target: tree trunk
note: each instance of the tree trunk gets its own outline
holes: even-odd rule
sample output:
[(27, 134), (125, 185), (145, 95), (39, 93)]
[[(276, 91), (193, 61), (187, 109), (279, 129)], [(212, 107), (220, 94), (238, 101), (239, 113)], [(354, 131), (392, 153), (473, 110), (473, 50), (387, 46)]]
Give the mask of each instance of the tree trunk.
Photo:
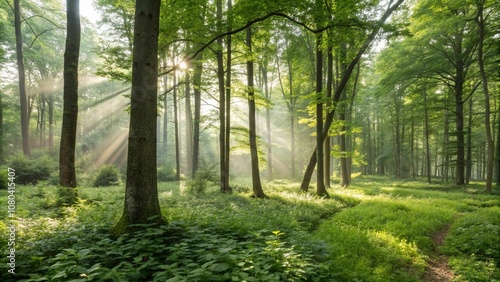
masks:
[(186, 69), (185, 72), (185, 122), (186, 154), (186, 160), (187, 164), (186, 171), (186, 175), (194, 177), (194, 173), (192, 169), (193, 165), (193, 119), (191, 103), (191, 95), (190, 82), (191, 78), (190, 77), (189, 70)]
[(449, 172), (450, 166), (449, 141), (449, 112), (446, 104), (445, 109), (444, 132), (444, 156), (443, 175), (443, 179), (447, 184), (449, 181)]
[(163, 130), (162, 139), (163, 143), (162, 150), (162, 154), (164, 154), (165, 155), (164, 164), (168, 164), (167, 152), (168, 154), (168, 101), (167, 97), (168, 81), (168, 77), (166, 74), (163, 78), (164, 91), (163, 112)]
[[(339, 158), (341, 170), (341, 180), (340, 187), (349, 187), (349, 173), (348, 169), (347, 158), (346, 133), (346, 122), (347, 100), (347, 85), (341, 95), (340, 102), (336, 105), (339, 109), (339, 113), (338, 118), (342, 125), (340, 131), (339, 140), (340, 158)], [(344, 43), (342, 43), (340, 49), (340, 72), (345, 73), (347, 67), (346, 63), (347, 57), (347, 45)]]
[(193, 148), (192, 171), (193, 178), (199, 166), (199, 159), (200, 149), (199, 145), (200, 141), (200, 129), (201, 107), (201, 89), (202, 77), (203, 65), (201, 60), (203, 60), (203, 53), (200, 53), (195, 60), (194, 65), (193, 81), (194, 93), (194, 109), (193, 132)]
[[(230, 152), (225, 149), (229, 146), (226, 142), (226, 133), (227, 135), (226, 126), (226, 91), (224, 77), (223, 40), (222, 38), (218, 38), (217, 41), (218, 47), (216, 51), (217, 63), (218, 88), (219, 92), (219, 151), (220, 159), (219, 157), (220, 167), (220, 190), (225, 193), (230, 191), (228, 184), (228, 165), (226, 161), (226, 154)], [(222, 0), (216, 0), (217, 25), (218, 31), (222, 33)]]
[[(271, 124), (270, 107), (266, 107), (266, 127), (267, 155), (268, 177), (268, 181), (273, 181), (273, 164), (272, 147), (272, 143)], [(262, 74), (264, 86), (264, 91), (266, 100), (270, 101), (269, 84), (268, 86), (267, 61), (262, 66)]]
[(320, 196), (329, 196), (325, 186), (324, 177), (324, 145), (325, 139), (329, 132), (323, 133), (323, 94), (323, 53), (321, 49), (321, 35), (317, 36), (316, 49), (316, 141), (317, 169), (316, 167), (317, 177), (316, 194)]
[(152, 223), (162, 224), (166, 222), (162, 216), (158, 198), (156, 166), (156, 149), (157, 87), (158, 67), (158, 42), (159, 24), (160, 0), (136, 0), (135, 18), (131, 99), (128, 158), (124, 209), (122, 217), (112, 231), (115, 236), (141, 228), (130, 225)]
[(20, 0), (14, 0), (14, 19), (16, 42), (16, 51), (17, 61), (19, 80), (19, 94), (20, 100), (21, 122), (22, 144), (23, 149), (23, 153), (28, 156), (31, 154), (30, 147), (29, 127), (28, 106), (27, 94), (26, 92), (25, 71), (23, 55), (23, 43), (21, 23)]
[[(491, 112), (490, 103), (490, 97), (486, 72), (484, 66), (484, 57), (483, 53), (484, 37), (485, 29), (484, 25), (483, 6), (485, 1), (479, 1), (478, 6), (478, 14), (476, 20), (476, 22), (479, 28), (478, 49), (478, 63), (479, 65), (482, 83), (485, 100), (485, 121), (484, 121), (486, 132), (487, 151), (486, 162), (486, 191), (491, 193), (492, 189), (493, 178), (494, 158), (494, 143), (492, 131), (490, 121)], [(500, 140), (497, 140), (498, 143)]]
[(426, 155), (426, 169), (427, 181), (430, 185), (431, 183), (431, 166), (430, 151), (429, 130), (429, 120), (427, 102), (427, 94), (428, 93), (424, 92), (424, 133), (425, 137)]
[(179, 116), (177, 88), (176, 86), (177, 82), (177, 74), (178, 73), (174, 72), (174, 76), (173, 83), (174, 86), (173, 95), (174, 121), (175, 149), (175, 153), (176, 173), (175, 178), (178, 182), (180, 179), (180, 147), (179, 126)]
[(54, 95), (53, 93), (49, 93), (48, 98), (48, 112), (49, 126), (49, 130), (48, 145), (51, 149), (53, 147), (54, 143)]
[[(223, 186), (225, 192), (231, 192), (232, 190), (230, 186), (229, 176), (230, 168), (230, 146), (231, 124), (231, 90), (232, 60), (232, 37), (229, 33), (226, 40), (227, 54), (227, 58), (226, 62), (227, 66), (226, 77), (226, 98), (225, 100), (226, 104), (225, 115), (226, 119), (225, 126), (225, 154), (224, 152), (225, 160), (225, 164), (226, 168), (224, 172), (225, 176), (223, 177), (225, 182)], [(228, 32), (232, 32), (232, 18), (228, 19), (227, 28)], [(228, 13), (230, 13), (232, 9), (232, 1), (228, 0), (227, 5)]]
[(467, 137), (466, 158), (465, 179), (465, 184), (469, 184), (470, 180), (472, 176), (472, 166), (473, 162), (472, 157), (472, 137), (473, 115), (473, 101), (472, 97), (469, 97), (468, 121), (467, 130)]
[[(379, 21), (380, 25), (379, 25), (369, 34), (361, 48), (359, 49), (357, 54), (355, 58), (351, 61), (336, 90), (333, 99), (333, 103), (339, 102), (340, 95), (344, 89), (356, 65), (359, 61), (364, 53), (368, 48), (370, 44), (373, 40), (377, 34), (381, 26), (387, 19), (392, 13), (392, 12), (400, 6), (404, 0), (399, 0), (388, 8), (384, 14)], [(317, 161), (316, 156), (316, 147), (315, 150), (311, 157), (304, 173), (304, 174), (300, 189), (303, 191), (307, 191)], [(324, 126), (325, 130), (328, 130), (332, 123), (335, 112), (336, 111), (332, 110), (328, 114), (326, 118)], [(322, 135), (326, 137), (326, 133)]]
[(79, 0), (67, 0), (67, 34), (65, 51), (64, 56), (64, 92), (63, 96), (64, 100), (60, 150), (59, 167), (60, 165), (60, 185), (64, 187), (76, 187), (75, 156), (77, 128), (78, 106), (78, 68), (80, 45), (80, 35), (81, 29), (80, 25), (79, 4)]
[(456, 158), (457, 156), (456, 164), (456, 174), (455, 183), (458, 185), (465, 185), (465, 165), (466, 167), (465, 159), (464, 116), (464, 109), (463, 111), (464, 104), (463, 95), (464, 73), (464, 64), (461, 58), (456, 61), (455, 85), (454, 89), (455, 93), (455, 112), (456, 134), (457, 143), (456, 144)]
[[(253, 193), (253, 197), (260, 198), (267, 198), (263, 191), (260, 178), (259, 165), (258, 153), (257, 149), (256, 122), (255, 92), (254, 87), (254, 71), (253, 60), (249, 59), (247, 62), (247, 74), (248, 94), (249, 116), (249, 139), (250, 145), (251, 163), (252, 175)], [(248, 50), (250, 56), (252, 53), (252, 38), (251, 27), (248, 27), (246, 33), (246, 43)]]
[[(327, 76), (326, 95), (327, 99), (326, 104), (327, 111), (331, 110), (332, 104), (331, 100), (333, 89), (333, 63), (334, 59), (331, 44), (329, 44), (327, 58)], [(324, 160), (324, 182), (326, 187), (331, 187), (331, 147), (332, 137), (327, 134), (324, 144), (325, 159)]]

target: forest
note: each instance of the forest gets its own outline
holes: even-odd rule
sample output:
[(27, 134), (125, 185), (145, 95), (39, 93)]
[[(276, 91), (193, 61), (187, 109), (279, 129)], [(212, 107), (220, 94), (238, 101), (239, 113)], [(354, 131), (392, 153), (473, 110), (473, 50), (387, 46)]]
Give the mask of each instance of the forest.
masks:
[(436, 281), (500, 281), (500, 1), (496, 0), (195, 0), (0, 0), (0, 210), (1, 281)]

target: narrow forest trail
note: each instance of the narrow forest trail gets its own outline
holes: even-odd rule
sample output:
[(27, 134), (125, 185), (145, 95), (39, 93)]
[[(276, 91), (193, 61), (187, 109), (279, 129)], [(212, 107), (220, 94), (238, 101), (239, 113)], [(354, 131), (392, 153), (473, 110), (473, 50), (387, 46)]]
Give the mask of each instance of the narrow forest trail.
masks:
[(454, 275), (448, 263), (448, 257), (444, 255), (439, 253), (438, 248), (444, 244), (444, 241), (452, 225), (448, 224), (439, 231), (432, 235), (432, 239), (435, 244), (435, 247), (428, 261), (428, 265), (426, 271), (424, 275), (423, 280), (427, 282), (448, 282), (453, 280)]

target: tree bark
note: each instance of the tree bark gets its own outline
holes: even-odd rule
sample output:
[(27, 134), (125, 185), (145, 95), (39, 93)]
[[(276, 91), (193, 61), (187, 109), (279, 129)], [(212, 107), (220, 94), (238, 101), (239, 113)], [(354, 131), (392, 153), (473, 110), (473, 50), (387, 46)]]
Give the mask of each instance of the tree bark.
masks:
[(316, 47), (316, 152), (317, 166), (316, 171), (317, 175), (316, 192), (317, 196), (329, 196), (325, 186), (324, 177), (324, 141), (329, 132), (323, 133), (324, 126), (323, 125), (323, 94), (323, 53), (321, 49), (321, 37), (320, 34), (317, 38)]
[(60, 185), (64, 187), (76, 187), (75, 156), (77, 128), (78, 108), (78, 67), (80, 47), (80, 35), (81, 31), (79, 9), (79, 0), (67, 0), (67, 34), (64, 58), (64, 92), (63, 97), (64, 101), (59, 162), (60, 170), (59, 174), (60, 178)]
[(22, 141), (23, 153), (28, 156), (31, 154), (30, 146), (29, 127), (28, 104), (28, 100), (26, 90), (25, 73), (25, 69), (23, 55), (23, 43), (21, 23), (20, 0), (14, 0), (14, 19), (16, 42), (16, 53), (18, 70), (19, 82), (19, 88), (21, 124)]
[[(260, 178), (258, 153), (257, 148), (256, 123), (255, 91), (254, 88), (254, 63), (252, 58), (247, 61), (247, 76), (248, 94), (249, 116), (249, 137), (250, 147), (251, 161), (252, 177), (253, 193), (253, 197), (258, 198), (267, 198), (263, 191)], [(246, 33), (246, 43), (249, 54), (249, 59), (252, 55), (252, 36), (251, 27), (248, 27)]]
[[(484, 65), (484, 53), (483, 49), (485, 32), (483, 11), (484, 9), (484, 1), (479, 1), (478, 6), (478, 14), (476, 18), (476, 22), (479, 28), (478, 49), (478, 63), (479, 65), (482, 83), (485, 100), (485, 118), (484, 122), (486, 130), (487, 151), (486, 170), (486, 191), (491, 193), (492, 189), (493, 179), (494, 157), (494, 143), (490, 120), (491, 113), (490, 102), (490, 97), (487, 77)], [(498, 143), (500, 140), (497, 140)]]
[[(332, 104), (332, 100), (331, 102), (333, 91), (333, 63), (334, 59), (333, 54), (333, 49), (330, 42), (329, 44), (327, 58), (327, 76), (326, 95), (327, 99), (326, 104), (327, 111), (331, 110)], [(332, 137), (327, 133), (326, 139), (324, 143), (324, 150), (325, 154), (324, 165), (324, 182), (326, 187), (331, 187), (331, 147)]]
[[(336, 104), (339, 109), (338, 119), (342, 123), (340, 131), (339, 140), (340, 158), (339, 158), (341, 170), (341, 180), (340, 187), (348, 187), (350, 183), (349, 182), (349, 173), (347, 161), (347, 157), (346, 134), (346, 113), (348, 109), (347, 106), (347, 87), (345, 87), (341, 95), (340, 99), (340, 103)], [(342, 43), (340, 47), (340, 72), (345, 73), (347, 66), (346, 67), (347, 53), (347, 47), (346, 43)]]
[[(224, 177), (224, 192), (231, 192), (232, 190), (230, 186), (229, 176), (230, 168), (230, 147), (231, 125), (231, 92), (232, 58), (232, 35), (228, 33), (232, 31), (232, 19), (229, 17), (227, 27), (228, 34), (226, 40), (227, 54), (227, 58), (226, 62), (227, 66), (226, 77), (226, 96), (225, 115), (226, 119), (225, 124), (225, 154), (224, 152), (226, 169), (224, 172), (225, 176)], [(228, 13), (230, 13), (232, 9), (232, 1), (228, 0), (227, 7)]]
[(200, 129), (201, 107), (201, 89), (202, 77), (203, 65), (201, 60), (203, 60), (203, 53), (200, 53), (195, 60), (194, 65), (193, 81), (194, 93), (194, 109), (193, 132), (193, 148), (192, 171), (193, 178), (198, 169), (199, 163), (199, 159), (200, 149), (199, 145), (200, 141)]
[(157, 108), (158, 46), (160, 0), (136, 0), (133, 55), (132, 84), (127, 171), (124, 209), (122, 217), (112, 231), (115, 236), (136, 230), (140, 227), (130, 225), (151, 223), (164, 224), (158, 199), (156, 165), (156, 126)]

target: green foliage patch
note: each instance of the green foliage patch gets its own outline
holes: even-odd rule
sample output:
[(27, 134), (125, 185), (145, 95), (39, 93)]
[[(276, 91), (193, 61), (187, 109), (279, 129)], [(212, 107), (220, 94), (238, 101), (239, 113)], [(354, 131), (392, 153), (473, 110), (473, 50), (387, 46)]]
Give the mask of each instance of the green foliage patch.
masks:
[(479, 209), (460, 218), (452, 225), (449, 236), (445, 242), (443, 249), (444, 252), (452, 256), (450, 263), (461, 279), (468, 281), (489, 281), (500, 280), (500, 207), (490, 207), (492, 208)]
[(43, 180), (47, 180), (51, 177), (51, 172), (54, 171), (57, 165), (54, 159), (47, 155), (43, 155), (37, 158), (31, 159), (22, 154), (17, 154), (12, 157), (8, 162), (8, 166), (16, 170), (16, 184), (35, 184), (39, 181)]
[(107, 164), (109, 165), (104, 165), (100, 167), (96, 173), (95, 178), (93, 182), (93, 187), (99, 187), (110, 186), (119, 185), (120, 183), (120, 171), (116, 166)]

